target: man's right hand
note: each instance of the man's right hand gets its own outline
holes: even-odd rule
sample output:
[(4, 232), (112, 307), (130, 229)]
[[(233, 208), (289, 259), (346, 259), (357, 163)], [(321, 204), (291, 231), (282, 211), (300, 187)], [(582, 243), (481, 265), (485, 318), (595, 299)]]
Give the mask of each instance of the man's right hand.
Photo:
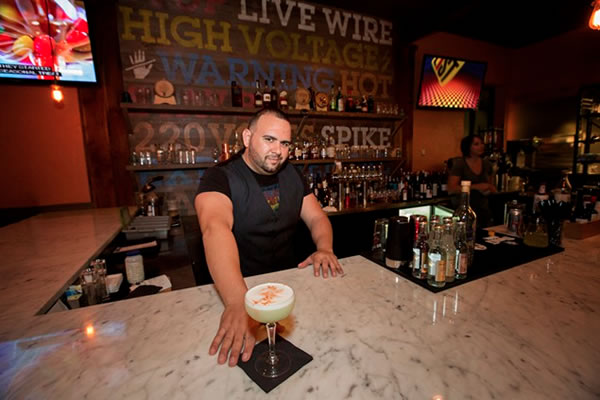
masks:
[(219, 364), (224, 364), (229, 356), (229, 367), (236, 366), (243, 347), (242, 360), (245, 362), (249, 360), (256, 340), (254, 335), (259, 324), (248, 316), (243, 303), (241, 304), (234, 304), (226, 306), (221, 317), (219, 328), (216, 335), (211, 344), (209, 351), (209, 355), (215, 355), (219, 350), (218, 361)]

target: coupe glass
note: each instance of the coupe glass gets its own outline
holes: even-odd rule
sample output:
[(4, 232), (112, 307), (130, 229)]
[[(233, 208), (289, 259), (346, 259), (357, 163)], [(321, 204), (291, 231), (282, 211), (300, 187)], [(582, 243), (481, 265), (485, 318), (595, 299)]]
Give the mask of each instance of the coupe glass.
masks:
[(290, 356), (284, 352), (275, 349), (275, 345), (276, 325), (278, 321), (286, 318), (294, 307), (295, 299), (294, 291), (288, 286), (280, 283), (265, 283), (254, 287), (248, 290), (245, 296), (245, 307), (249, 316), (258, 322), (266, 324), (266, 328), (268, 337), (268, 350), (258, 356), (255, 363), (255, 368), (258, 373), (267, 378), (274, 378), (282, 375), (289, 371), (291, 364)]

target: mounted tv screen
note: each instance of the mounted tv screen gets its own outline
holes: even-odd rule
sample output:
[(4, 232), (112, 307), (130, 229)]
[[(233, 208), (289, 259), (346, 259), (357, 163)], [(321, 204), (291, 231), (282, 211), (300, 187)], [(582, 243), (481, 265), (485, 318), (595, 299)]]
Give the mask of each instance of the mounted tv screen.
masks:
[(477, 109), (486, 71), (486, 63), (463, 60), (455, 58), (425, 55), (423, 62), (417, 106), (421, 108), (436, 109)]
[(86, 9), (83, 1), (69, 0), (0, 0), (0, 78), (51, 81), (55, 79), (61, 82), (97, 82), (89, 36)]

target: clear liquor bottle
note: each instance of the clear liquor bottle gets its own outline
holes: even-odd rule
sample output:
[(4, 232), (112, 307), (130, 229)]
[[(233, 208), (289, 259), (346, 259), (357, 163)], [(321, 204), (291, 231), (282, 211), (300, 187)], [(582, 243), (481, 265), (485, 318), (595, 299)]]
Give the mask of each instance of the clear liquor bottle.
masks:
[(454, 222), (464, 222), (466, 231), (466, 239), (468, 251), (468, 268), (472, 265), (473, 260), (476, 231), (476, 215), (470, 206), (469, 202), (470, 198), (470, 191), (471, 181), (461, 181), (461, 189), (460, 202), (452, 217)]
[(442, 245), (442, 226), (436, 225), (433, 229), (432, 238), (428, 254), (427, 269), (427, 284), (434, 287), (441, 287), (445, 286), (446, 256), (445, 248)]
[(453, 282), (455, 279), (456, 257), (456, 248), (454, 242), (453, 227), (451, 223), (444, 224), (444, 229), (442, 239), (442, 245), (446, 253), (446, 265), (445, 282)]
[(468, 268), (468, 264), (469, 253), (467, 241), (467, 227), (465, 222), (460, 221), (455, 224), (455, 236), (454, 240), (455, 248), (455, 263), (456, 279), (465, 279), (467, 275)]
[(418, 279), (425, 279), (427, 276), (427, 262), (429, 249), (428, 238), (427, 226), (427, 222), (423, 221), (424, 222), (419, 222), (419, 234), (417, 240), (413, 247), (412, 276)]

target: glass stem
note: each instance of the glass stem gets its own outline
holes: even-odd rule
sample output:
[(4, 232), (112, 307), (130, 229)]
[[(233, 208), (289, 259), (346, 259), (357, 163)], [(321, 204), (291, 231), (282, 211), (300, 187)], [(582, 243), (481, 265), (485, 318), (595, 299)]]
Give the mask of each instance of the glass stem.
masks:
[(278, 358), (275, 352), (275, 343), (276, 327), (276, 323), (267, 323), (266, 326), (268, 338), (268, 353), (267, 362), (271, 365), (276, 365), (278, 361)]

